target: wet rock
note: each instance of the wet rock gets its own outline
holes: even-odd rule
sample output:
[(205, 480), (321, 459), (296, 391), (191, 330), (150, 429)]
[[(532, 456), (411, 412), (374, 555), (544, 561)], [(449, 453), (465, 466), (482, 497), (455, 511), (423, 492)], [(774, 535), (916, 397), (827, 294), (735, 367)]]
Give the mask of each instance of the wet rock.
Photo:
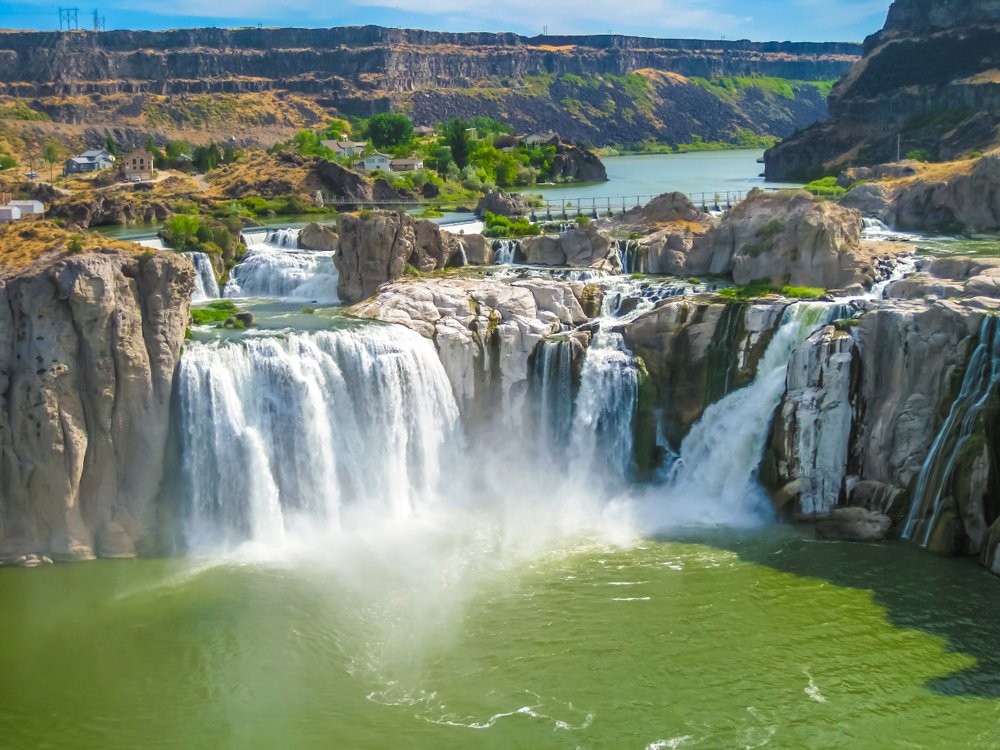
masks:
[(816, 529), (817, 536), (825, 539), (870, 542), (883, 540), (891, 526), (891, 520), (888, 516), (862, 508), (835, 508), (830, 514), (829, 518), (818, 523)]

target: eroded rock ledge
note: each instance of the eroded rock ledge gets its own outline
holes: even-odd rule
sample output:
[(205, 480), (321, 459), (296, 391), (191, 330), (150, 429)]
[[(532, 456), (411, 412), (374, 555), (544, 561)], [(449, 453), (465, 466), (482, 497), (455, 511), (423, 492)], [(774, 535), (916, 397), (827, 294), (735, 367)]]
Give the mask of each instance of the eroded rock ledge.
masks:
[(7, 271), (0, 279), (0, 559), (13, 559), (25, 553), (46, 554), (65, 560), (132, 556), (155, 549), (157, 526), (156, 498), (164, 471), (173, 379), (184, 338), (194, 274), (191, 264), (181, 256), (164, 253), (138, 253), (106, 248), (73, 256), (58, 252), (22, 271)]

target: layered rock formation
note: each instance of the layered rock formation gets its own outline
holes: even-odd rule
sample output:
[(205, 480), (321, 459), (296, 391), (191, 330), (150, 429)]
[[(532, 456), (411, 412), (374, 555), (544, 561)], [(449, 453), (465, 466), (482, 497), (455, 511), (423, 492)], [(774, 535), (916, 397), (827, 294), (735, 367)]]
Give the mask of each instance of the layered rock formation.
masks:
[(610, 256), (612, 243), (608, 235), (592, 225), (587, 225), (556, 234), (527, 238), (521, 242), (521, 253), (525, 262), (532, 265), (595, 268), (610, 271), (620, 272), (620, 263), (616, 264)]
[(25, 553), (42, 553), (66, 560), (131, 556), (156, 549), (158, 528), (155, 500), (164, 471), (173, 379), (184, 337), (194, 273), (191, 264), (179, 255), (108, 250), (53, 258), (0, 277), (0, 558), (13, 558)]
[(994, 0), (941, 1), (933, 0), (894, 0), (884, 29), (865, 41), (863, 59), (837, 84), (829, 98), (829, 120), (803, 131), (767, 152), (765, 172), (769, 180), (806, 179), (837, 172), (845, 166), (886, 162), (917, 148), (940, 160), (954, 159), (968, 150), (984, 150), (999, 142), (1000, 110), (1000, 8)]
[[(303, 109), (303, 121), (318, 122), (317, 109), (334, 108), (343, 113), (367, 115), (405, 105), (420, 124), (476, 115), (499, 117), (523, 133), (554, 129), (571, 142), (634, 143), (653, 137), (685, 143), (698, 134), (707, 140), (734, 139), (742, 128), (783, 136), (820, 118), (826, 109), (818, 87), (805, 83), (838, 79), (858, 57), (859, 45), (677, 40), (612, 36), (527, 38), (511, 34), (456, 34), (372, 27), (328, 29), (205, 29), (53, 33), (7, 32), (0, 34), (0, 93), (28, 98), (57, 121), (87, 124), (95, 145), (127, 119), (136, 130), (145, 124), (137, 114), (150, 111), (149, 127), (210, 127), (228, 140), (240, 118), (239, 98), (289, 91), (296, 101), (275, 117), (275, 106), (254, 106), (250, 121), (255, 127), (292, 124), (296, 109)], [(756, 86), (722, 95), (688, 80), (695, 76), (704, 78), (773, 76), (790, 80), (791, 98)], [(235, 108), (228, 123), (205, 97), (225, 95)], [(640, 79), (625, 83), (620, 78), (638, 71)], [(598, 85), (578, 85), (581, 76), (591, 77)], [(252, 136), (252, 132), (236, 131), (240, 141)], [(190, 106), (179, 106), (180, 97), (190, 97)]]

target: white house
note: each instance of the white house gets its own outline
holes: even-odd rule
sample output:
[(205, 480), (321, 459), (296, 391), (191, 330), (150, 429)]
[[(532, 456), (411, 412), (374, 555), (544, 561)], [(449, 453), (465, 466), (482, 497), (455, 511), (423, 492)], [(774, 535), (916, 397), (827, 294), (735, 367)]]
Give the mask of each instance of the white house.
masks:
[(559, 135), (552, 131), (547, 132), (532, 134), (523, 139), (523, 143), (528, 146), (539, 145), (547, 145), (559, 140)]
[(391, 171), (391, 164), (392, 160), (390, 156), (382, 153), (376, 152), (356, 163), (364, 170), (369, 172), (377, 170), (387, 171)]
[(416, 158), (404, 158), (400, 159), (395, 159), (391, 160), (390, 165), (391, 171), (396, 172), (400, 172), (415, 171), (424, 168), (424, 163), (422, 159)]
[(12, 200), (6, 205), (19, 209), (22, 218), (39, 218), (43, 217), (45, 210), (43, 202), (35, 200)]
[(328, 140), (322, 140), (321, 144), (332, 151), (338, 157), (348, 157), (362, 154), (367, 144), (363, 142)]
[(15, 206), (8, 205), (4, 206), (0, 206), (0, 223), (8, 223), (21, 220), (22, 215), (20, 209)]

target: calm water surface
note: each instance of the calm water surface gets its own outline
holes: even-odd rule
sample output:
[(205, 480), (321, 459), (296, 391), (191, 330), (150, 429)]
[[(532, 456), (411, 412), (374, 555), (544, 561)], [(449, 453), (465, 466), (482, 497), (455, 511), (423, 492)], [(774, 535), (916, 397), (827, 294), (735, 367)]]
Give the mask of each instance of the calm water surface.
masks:
[(938, 559), (899, 542), (873, 546), (817, 542), (793, 529), (773, 528), (741, 536), (732, 533), (648, 541), (622, 547), (580, 543), (513, 566), (475, 566), (476, 548), (447, 535), (402, 537), (386, 548), (373, 539), (357, 539), (268, 562), (249, 556), (226, 561), (146, 560), (0, 570), (0, 675), (0, 748), (18, 748), (504, 748), (930, 748), (1000, 748), (1000, 583), (969, 562)]

